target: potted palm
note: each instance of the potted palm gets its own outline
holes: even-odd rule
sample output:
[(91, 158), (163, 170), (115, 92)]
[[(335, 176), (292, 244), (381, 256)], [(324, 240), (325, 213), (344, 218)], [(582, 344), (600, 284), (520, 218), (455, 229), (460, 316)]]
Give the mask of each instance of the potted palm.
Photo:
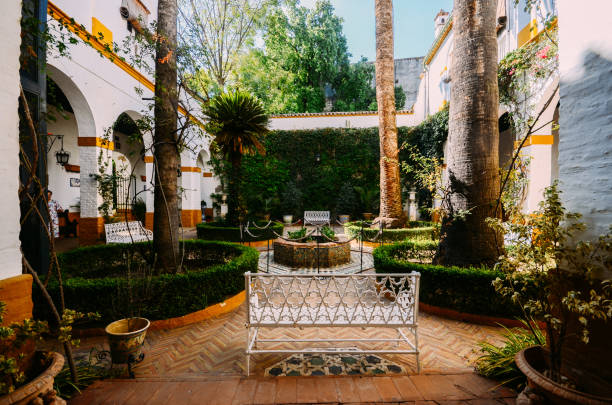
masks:
[(267, 127), (269, 120), (264, 108), (258, 99), (245, 92), (236, 90), (222, 93), (214, 97), (204, 109), (204, 113), (209, 119), (205, 127), (206, 131), (214, 136), (213, 147), (220, 154), (230, 163), (231, 167), (227, 182), (228, 190), (226, 221), (233, 226), (238, 226), (245, 213), (241, 211), (241, 202), (240, 184), (242, 160), (242, 155), (258, 153), (265, 156), (265, 149), (261, 140), (269, 131)]
[(500, 230), (513, 235), (513, 246), (500, 258), (499, 269), (505, 273), (506, 279), (496, 279), (494, 286), (499, 293), (511, 297), (523, 309), (526, 320), (533, 318), (544, 323), (547, 338), (545, 344), (524, 349), (517, 354), (515, 360), (518, 367), (527, 377), (528, 386), (520, 398), (528, 403), (534, 403), (540, 400), (558, 404), (578, 403), (583, 404), (612, 403), (611, 391), (607, 383), (598, 384), (598, 377), (584, 372), (585, 364), (570, 364), (565, 357), (568, 340), (577, 337), (586, 345), (590, 339), (589, 331), (592, 323), (607, 321), (612, 315), (612, 284), (610, 280), (601, 280), (602, 275), (610, 274), (612, 263), (612, 239), (609, 233), (594, 242), (575, 242), (577, 234), (586, 227), (578, 221), (579, 215), (566, 212), (561, 203), (556, 183), (545, 191), (545, 199), (536, 213), (527, 215), (518, 212), (511, 222), (503, 223), (498, 220), (491, 222)]
[(357, 204), (355, 196), (355, 191), (351, 184), (348, 182), (344, 183), (340, 189), (336, 203), (336, 210), (340, 223), (344, 224), (350, 221), (350, 216), (355, 210)]
[(360, 200), (361, 206), (364, 210), (362, 214), (363, 218), (367, 221), (371, 220), (374, 215), (372, 211), (379, 205), (378, 201), (379, 189), (377, 188), (369, 188), (357, 186), (354, 188), (358, 195)]

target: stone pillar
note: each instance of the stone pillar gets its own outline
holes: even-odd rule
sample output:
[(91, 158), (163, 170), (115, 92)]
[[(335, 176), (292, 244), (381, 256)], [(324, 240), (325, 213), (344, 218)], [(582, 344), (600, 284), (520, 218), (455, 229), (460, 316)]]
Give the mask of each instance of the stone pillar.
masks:
[(155, 158), (151, 155), (146, 155), (144, 158), (145, 165), (146, 179), (147, 188), (148, 190), (145, 194), (146, 211), (145, 224), (144, 224), (146, 229), (153, 230), (154, 210), (154, 180), (153, 175), (154, 165), (153, 163)]
[(409, 200), (408, 217), (410, 221), (415, 221), (417, 220), (418, 212), (418, 206), (416, 200), (416, 192), (414, 189), (409, 192)]
[(182, 201), (181, 222), (183, 227), (193, 227), (202, 221), (200, 184), (200, 178), (202, 175), (201, 168), (193, 166), (182, 166), (181, 169), (182, 175), (181, 179), (182, 185)]
[(523, 155), (530, 158), (528, 169), (528, 184), (524, 206), (524, 212), (529, 213), (536, 211), (540, 202), (543, 200), (544, 190), (551, 185), (551, 163), (553, 135), (546, 135), (540, 134), (538, 135), (531, 135), (526, 142), (522, 150)]
[[(80, 163), (80, 201), (81, 207), (79, 229), (79, 244), (82, 246), (95, 244), (102, 240), (104, 236), (104, 219), (99, 211), (99, 206), (104, 202), (98, 191), (98, 185), (94, 175), (100, 173), (99, 159), (102, 157), (101, 165), (110, 160), (111, 152), (114, 147), (113, 142), (97, 137), (86, 137), (80, 136), (78, 139)], [(112, 168), (109, 163), (107, 170), (109, 173)]]

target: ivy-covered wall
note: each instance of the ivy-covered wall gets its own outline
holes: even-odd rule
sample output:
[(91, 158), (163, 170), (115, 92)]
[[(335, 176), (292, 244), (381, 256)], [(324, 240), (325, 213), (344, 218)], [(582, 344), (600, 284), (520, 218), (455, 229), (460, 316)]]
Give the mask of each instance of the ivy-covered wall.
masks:
[[(341, 213), (354, 215), (374, 211), (366, 207), (355, 187), (375, 193), (379, 188), (379, 148), (378, 128), (326, 128), (310, 130), (280, 130), (270, 132), (265, 139), (266, 156), (245, 156), (242, 165), (242, 198), (251, 217), (268, 212), (277, 218), (285, 214), (292, 214), (298, 218), (302, 216), (304, 210), (329, 210), (336, 214)], [(448, 111), (444, 110), (415, 127), (398, 127), (399, 145), (404, 145), (400, 151), (400, 160), (407, 160), (409, 146), (413, 145), (424, 155), (442, 157), (443, 145), (448, 133)], [(217, 171), (222, 171), (221, 164), (212, 162)], [(410, 183), (410, 179), (404, 176), (402, 181)]]

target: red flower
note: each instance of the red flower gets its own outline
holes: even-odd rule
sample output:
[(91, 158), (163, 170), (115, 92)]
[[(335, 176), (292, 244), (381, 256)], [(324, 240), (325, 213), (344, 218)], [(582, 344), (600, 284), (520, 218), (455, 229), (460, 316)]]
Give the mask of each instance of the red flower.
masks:
[(536, 56), (542, 59), (546, 59), (548, 56), (547, 54), (550, 49), (550, 46), (547, 46), (543, 48), (536, 53)]
[(508, 73), (509, 76), (512, 76), (515, 72), (515, 68), (513, 67)]

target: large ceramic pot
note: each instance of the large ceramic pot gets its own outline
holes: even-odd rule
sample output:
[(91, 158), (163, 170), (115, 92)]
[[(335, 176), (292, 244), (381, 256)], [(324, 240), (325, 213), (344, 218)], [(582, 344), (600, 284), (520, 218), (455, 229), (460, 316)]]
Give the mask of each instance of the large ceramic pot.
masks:
[(535, 346), (520, 351), (515, 357), (515, 361), (518, 367), (527, 378), (528, 382), (528, 387), (521, 393), (517, 399), (517, 404), (552, 404), (567, 405), (571, 404), (594, 405), (612, 404), (612, 398), (602, 397), (581, 392), (562, 385), (555, 382), (544, 375), (543, 371), (548, 368), (548, 355), (542, 346)]
[(350, 218), (350, 215), (349, 215), (341, 214), (343, 215), (339, 215), (339, 221), (341, 224), (345, 224), (345, 223), (349, 222)]
[(285, 224), (291, 224), (293, 221), (293, 215), (283, 215), (283, 220)]
[(61, 398), (57, 397), (53, 388), (54, 380), (55, 376), (61, 371), (64, 364), (64, 357), (58, 353), (52, 351), (49, 366), (37, 377), (28, 383), (18, 388), (10, 394), (0, 398), (0, 405), (32, 405), (36, 404), (53, 405), (64, 405), (67, 403)]
[(136, 317), (123, 319), (113, 322), (107, 326), (105, 330), (107, 334), (112, 360), (113, 363), (122, 364), (135, 361), (141, 358), (145, 338), (147, 330), (150, 325), (150, 321), (144, 318), (138, 318)]

